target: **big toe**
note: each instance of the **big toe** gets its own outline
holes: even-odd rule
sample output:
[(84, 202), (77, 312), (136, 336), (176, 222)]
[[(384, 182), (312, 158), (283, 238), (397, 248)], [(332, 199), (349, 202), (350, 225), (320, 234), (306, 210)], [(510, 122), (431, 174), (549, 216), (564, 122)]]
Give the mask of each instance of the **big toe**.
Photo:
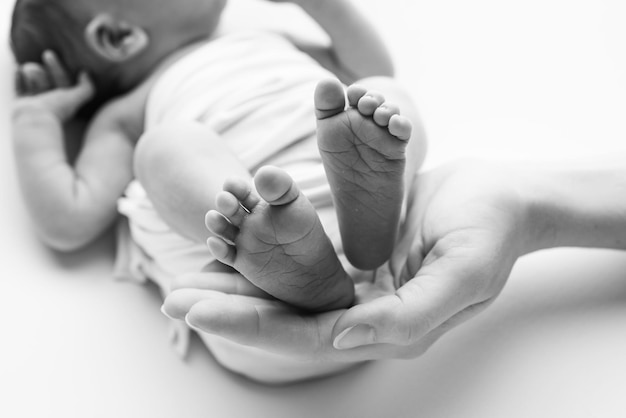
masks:
[(277, 167), (271, 166), (264, 166), (258, 170), (254, 178), (256, 188), (260, 196), (271, 205), (284, 205), (290, 203), (296, 199), (299, 194), (299, 190), (291, 177), (283, 170)]
[(324, 119), (335, 115), (341, 112), (345, 109), (345, 95), (343, 86), (337, 79), (327, 79), (319, 82), (314, 93), (314, 101), (316, 112), (316, 117), (319, 119)]

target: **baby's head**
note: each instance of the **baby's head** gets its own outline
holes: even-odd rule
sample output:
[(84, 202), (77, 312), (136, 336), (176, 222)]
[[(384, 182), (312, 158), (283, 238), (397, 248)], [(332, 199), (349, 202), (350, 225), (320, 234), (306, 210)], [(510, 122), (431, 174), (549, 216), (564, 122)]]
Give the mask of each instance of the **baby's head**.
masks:
[(11, 31), (11, 47), (18, 63), (39, 62), (44, 51), (48, 49), (55, 51), (70, 74), (74, 75), (83, 70), (89, 72), (96, 85), (100, 98), (106, 98), (130, 90), (147, 77), (162, 60), (181, 47), (209, 36), (217, 25), (227, 0), (17, 0), (14, 10)]

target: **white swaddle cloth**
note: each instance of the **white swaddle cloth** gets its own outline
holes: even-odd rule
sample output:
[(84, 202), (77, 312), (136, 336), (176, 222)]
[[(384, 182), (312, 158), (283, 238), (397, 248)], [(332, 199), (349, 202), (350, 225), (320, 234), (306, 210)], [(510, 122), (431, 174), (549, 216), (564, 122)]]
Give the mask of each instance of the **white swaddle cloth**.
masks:
[[(298, 50), (280, 35), (256, 31), (221, 36), (192, 51), (170, 67), (157, 82), (149, 97), (146, 110), (146, 131), (160, 124), (177, 121), (195, 121), (204, 124), (218, 134), (253, 174), (261, 165), (270, 164), (280, 166), (290, 173), (301, 189), (318, 210), (322, 223), (336, 247), (340, 251), (340, 240), (328, 186), (316, 143), (313, 95), (317, 81), (333, 76), (311, 58)], [(138, 181), (133, 181), (118, 205), (120, 213), (127, 216), (131, 242), (121, 243), (117, 271), (139, 280), (151, 279), (159, 285), (163, 293), (168, 294), (170, 278), (183, 273), (199, 271), (214, 259), (204, 243), (193, 242), (177, 234), (160, 217)]]

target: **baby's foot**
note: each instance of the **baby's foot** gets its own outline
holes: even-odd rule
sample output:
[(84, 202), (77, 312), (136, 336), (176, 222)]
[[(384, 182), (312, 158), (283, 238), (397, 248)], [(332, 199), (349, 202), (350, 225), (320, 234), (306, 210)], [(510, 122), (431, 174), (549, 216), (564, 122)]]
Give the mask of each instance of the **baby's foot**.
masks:
[(216, 204), (218, 211), (208, 211), (206, 218), (207, 227), (218, 237), (208, 238), (209, 249), (218, 260), (236, 269), (255, 285), (279, 299), (302, 308), (318, 311), (350, 307), (354, 297), (353, 283), (342, 267), (333, 247), (322, 226), (315, 210), (307, 198), (303, 196), (289, 175), (281, 169), (267, 166), (260, 169), (254, 178), (258, 196), (244, 180), (230, 180), (224, 183), (224, 191), (218, 195)]
[(357, 85), (348, 86), (347, 93), (349, 107), (345, 109), (345, 98), (343, 86), (337, 80), (327, 80), (319, 83), (315, 92), (318, 144), (334, 200), (345, 252), (352, 265), (362, 269), (373, 269), (383, 264), (390, 256), (395, 240), (403, 201), (404, 187), (405, 149), (413, 127), (408, 119), (399, 115), (398, 106), (387, 103), (382, 95)]

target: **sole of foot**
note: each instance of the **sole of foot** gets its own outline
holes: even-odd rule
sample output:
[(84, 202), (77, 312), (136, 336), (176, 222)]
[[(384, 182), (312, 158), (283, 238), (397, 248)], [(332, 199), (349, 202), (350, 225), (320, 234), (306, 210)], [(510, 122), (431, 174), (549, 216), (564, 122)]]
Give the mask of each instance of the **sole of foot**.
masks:
[(255, 285), (275, 297), (297, 307), (312, 311), (322, 311), (350, 307), (354, 298), (354, 284), (343, 268), (313, 206), (301, 192), (288, 174), (277, 167), (266, 166), (259, 169), (254, 179), (257, 192), (253, 191), (246, 181), (239, 179), (232, 179), (225, 182), (223, 190), (217, 197), (217, 211), (208, 211), (206, 218), (207, 226), (215, 236), (208, 239), (209, 249), (219, 261), (234, 268)]
[(400, 115), (398, 106), (386, 102), (383, 95), (359, 85), (352, 85), (345, 90), (338, 80), (325, 80), (318, 84), (314, 97), (316, 110), (318, 145), (333, 196), (345, 252), (349, 261), (357, 268), (370, 270), (378, 267), (388, 260), (395, 242), (404, 196), (405, 150), (413, 128), (409, 119)]

